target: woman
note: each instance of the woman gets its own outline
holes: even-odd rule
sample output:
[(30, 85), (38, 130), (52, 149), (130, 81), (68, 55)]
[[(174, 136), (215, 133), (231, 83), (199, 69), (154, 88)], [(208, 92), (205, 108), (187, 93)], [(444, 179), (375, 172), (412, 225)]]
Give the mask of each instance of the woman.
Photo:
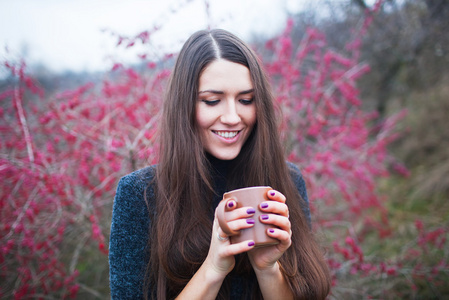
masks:
[[(140, 170), (121, 178), (114, 203), (110, 242), (110, 281), (112, 298), (123, 299), (149, 298), (158, 299), (272, 299), (324, 299), (329, 292), (330, 280), (327, 266), (310, 230), (310, 215), (304, 182), (298, 169), (290, 163), (286, 163), (277, 130), (272, 97), (267, 78), (256, 56), (250, 48), (235, 36), (223, 30), (198, 31), (187, 40), (179, 55), (170, 80), (164, 104), (160, 133), (160, 159), (158, 165)], [(275, 189), (267, 193), (270, 200), (260, 205), (265, 214), (261, 222), (275, 225), (277, 229), (267, 231), (268, 235), (278, 240), (280, 244), (256, 249), (252, 240), (232, 245), (218, 224), (214, 212), (224, 192), (237, 188), (267, 184)], [(228, 204), (228, 225), (235, 231), (253, 226), (254, 207), (237, 208), (231, 199)]]

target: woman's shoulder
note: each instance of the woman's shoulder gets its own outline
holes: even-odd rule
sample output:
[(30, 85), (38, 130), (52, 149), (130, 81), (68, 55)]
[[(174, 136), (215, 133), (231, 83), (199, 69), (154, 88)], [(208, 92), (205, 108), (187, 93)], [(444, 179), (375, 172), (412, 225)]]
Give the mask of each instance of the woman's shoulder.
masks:
[(139, 169), (121, 177), (120, 181), (122, 184), (129, 185), (136, 187), (137, 187), (141, 186), (145, 184), (146, 185), (154, 179), (156, 171), (156, 165), (152, 165), (141, 169)]
[(122, 177), (121, 178), (118, 183), (116, 195), (116, 198), (124, 198), (129, 201), (142, 199), (145, 191), (151, 197), (153, 193), (153, 182), (155, 178), (156, 170), (156, 165), (152, 165), (132, 172)]
[(302, 181), (303, 183), (303, 179), (302, 174), (299, 167), (295, 164), (291, 162), (287, 161), (286, 162), (287, 166), (290, 173), (290, 174), (294, 180), (296, 179)]
[(129, 189), (141, 190), (145, 188), (154, 180), (156, 172), (156, 165), (152, 165), (154, 166), (149, 166), (132, 172), (120, 178), (119, 182), (118, 187), (125, 187)]
[(307, 219), (307, 221), (309, 225), (310, 228), (311, 226), (311, 217), (310, 212), (308, 195), (305, 181), (304, 180), (300, 170), (296, 165), (292, 163), (287, 161), (287, 165), (290, 172), (291, 177), (303, 201), (302, 205), (303, 211)]
[(297, 189), (304, 201), (308, 204), (309, 201), (307, 193), (306, 184), (299, 167), (293, 163), (286, 161), (290, 174), (290, 175)]
[(155, 166), (150, 166), (135, 171), (124, 176), (119, 180), (114, 201), (113, 210), (116, 216), (132, 216), (136, 218), (141, 218), (146, 219), (148, 216), (148, 208), (147, 201), (154, 201), (153, 179), (155, 178), (156, 168)]

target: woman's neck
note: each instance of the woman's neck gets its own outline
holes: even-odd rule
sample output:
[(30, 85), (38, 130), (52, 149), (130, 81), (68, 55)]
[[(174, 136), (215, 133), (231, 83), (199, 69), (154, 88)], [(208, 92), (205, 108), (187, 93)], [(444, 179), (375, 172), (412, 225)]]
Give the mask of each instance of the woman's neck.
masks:
[(233, 160), (223, 160), (219, 159), (212, 155), (208, 153), (206, 153), (206, 157), (212, 168), (212, 176), (218, 176), (226, 178), (229, 168), (232, 164)]

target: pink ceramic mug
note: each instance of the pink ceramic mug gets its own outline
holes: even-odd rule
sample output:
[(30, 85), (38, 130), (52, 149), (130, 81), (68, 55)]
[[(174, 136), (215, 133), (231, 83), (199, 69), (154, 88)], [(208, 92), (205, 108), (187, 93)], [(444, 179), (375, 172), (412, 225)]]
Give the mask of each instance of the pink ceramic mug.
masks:
[[(217, 217), (220, 226), (224, 233), (230, 236), (231, 243), (237, 243), (248, 240), (254, 240), (255, 243), (255, 247), (260, 247), (279, 244), (279, 240), (272, 238), (267, 235), (267, 229), (272, 228), (276, 228), (275, 226), (266, 224), (260, 222), (260, 216), (264, 213), (258, 208), (261, 202), (268, 201), (267, 192), (273, 188), (266, 186), (254, 186), (256, 187), (251, 187), (233, 190), (224, 194), (223, 199), (219, 204), (217, 210)], [(225, 218), (225, 213), (228, 209), (226, 203), (232, 199), (237, 203), (237, 208), (244, 207), (253, 207), (256, 211), (252, 217), (255, 221), (254, 227), (243, 229), (239, 231), (234, 231), (229, 227)]]

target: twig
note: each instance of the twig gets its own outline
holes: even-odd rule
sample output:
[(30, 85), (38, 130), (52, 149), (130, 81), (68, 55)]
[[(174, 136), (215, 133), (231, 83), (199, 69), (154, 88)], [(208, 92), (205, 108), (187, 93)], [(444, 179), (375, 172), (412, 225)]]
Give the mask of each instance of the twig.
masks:
[(96, 297), (100, 299), (104, 298), (99, 292), (81, 283), (79, 283), (79, 285), (82, 289)]
[(34, 163), (34, 155), (32, 146), (32, 142), (28, 127), (21, 100), (19, 88), (16, 87), (14, 91), (14, 101), (16, 105), (18, 116), (19, 114), (19, 119), (24, 135), (27, 147), (28, 156), (30, 163)]
[(69, 269), (70, 273), (74, 273), (81, 251), (84, 247), (86, 243), (88, 237), (87, 236), (83, 236), (85, 237), (80, 241), (79, 240), (78, 244), (75, 249), (72, 257)]
[(33, 198), (36, 196), (38, 188), (36, 187), (32, 192), (27, 201), (23, 207), (20, 213), (14, 223), (11, 227), (11, 229), (7, 235), (5, 237), (6, 240), (11, 236), (22, 219), (27, 209), (28, 209)]

